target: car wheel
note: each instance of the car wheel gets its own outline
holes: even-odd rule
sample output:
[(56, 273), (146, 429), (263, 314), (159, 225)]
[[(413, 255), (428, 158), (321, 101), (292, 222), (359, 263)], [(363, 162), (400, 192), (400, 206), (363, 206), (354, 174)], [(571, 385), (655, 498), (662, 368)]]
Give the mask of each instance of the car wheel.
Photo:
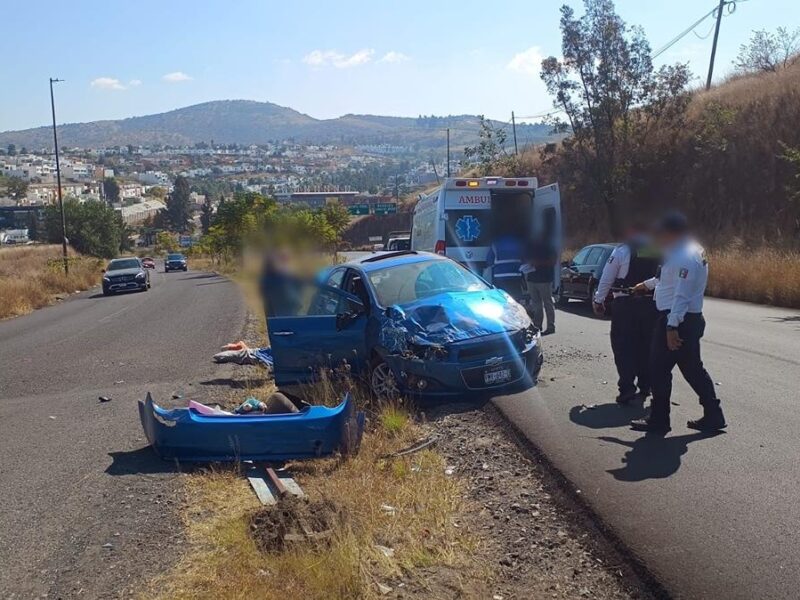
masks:
[(588, 297), (586, 301), (588, 304), (592, 305), (597, 285), (595, 282), (590, 282), (589, 286), (588, 287)]
[(108, 290), (104, 289), (102, 291), (103, 296), (110, 296), (111, 294), (112, 293)]
[(563, 284), (559, 289), (558, 294), (556, 298), (556, 304), (561, 307), (566, 306), (569, 302), (569, 298), (563, 295)]
[(379, 360), (370, 373), (370, 388), (373, 394), (380, 400), (392, 400), (396, 399), (400, 396), (400, 392), (395, 375), (390, 366), (384, 360)]

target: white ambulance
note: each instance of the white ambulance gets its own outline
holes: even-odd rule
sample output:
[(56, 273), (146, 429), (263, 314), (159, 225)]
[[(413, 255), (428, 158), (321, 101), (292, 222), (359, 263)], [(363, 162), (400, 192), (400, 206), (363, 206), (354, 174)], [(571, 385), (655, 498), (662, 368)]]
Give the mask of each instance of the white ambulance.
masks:
[[(540, 187), (536, 177), (523, 178), (484, 177), (480, 178), (446, 178), (441, 187), (426, 195), (421, 195), (413, 213), (411, 249), (434, 252), (451, 258), (467, 266), (476, 273), (489, 277), (486, 260), (493, 240), (511, 232), (503, 230), (511, 223), (517, 226), (516, 232), (524, 231), (528, 241), (538, 239), (547, 241), (560, 257), (562, 238), (561, 209), (558, 183)], [(560, 284), (560, 264), (555, 264), (553, 279), (555, 292)]]
[[(476, 273), (489, 277), (491, 272), (486, 269), (486, 258), (493, 240), (509, 233), (506, 229), (510, 223), (515, 224), (517, 231), (526, 231), (529, 240), (537, 239), (546, 241), (561, 256), (561, 201), (557, 182), (540, 188), (536, 177), (455, 177), (445, 179), (443, 185), (429, 194), (421, 195), (414, 210), (411, 232), (411, 249), (428, 251), (447, 256), (467, 266)], [(553, 290), (557, 291), (560, 281), (560, 264), (553, 266)]]

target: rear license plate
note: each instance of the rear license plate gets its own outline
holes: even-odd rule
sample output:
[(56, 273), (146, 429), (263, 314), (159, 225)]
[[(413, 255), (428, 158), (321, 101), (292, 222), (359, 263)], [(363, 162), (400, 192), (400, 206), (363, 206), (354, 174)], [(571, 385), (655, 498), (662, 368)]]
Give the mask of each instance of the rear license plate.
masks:
[(499, 368), (501, 369), (488, 370), (484, 372), (484, 381), (486, 385), (492, 385), (507, 382), (511, 380), (511, 368)]

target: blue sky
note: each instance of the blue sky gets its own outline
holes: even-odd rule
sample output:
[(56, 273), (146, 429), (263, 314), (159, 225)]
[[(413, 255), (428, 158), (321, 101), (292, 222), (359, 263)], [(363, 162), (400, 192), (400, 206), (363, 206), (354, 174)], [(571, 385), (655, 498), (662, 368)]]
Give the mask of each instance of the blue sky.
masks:
[[(560, 53), (558, 0), (336, 0), (233, 0), (70, 0), (41, 0), (37, 2), (6, 2), (2, 8), (3, 33), (0, 37), (0, 131), (46, 124), (50, 118), (47, 80), (51, 75), (67, 80), (57, 88), (59, 122), (76, 122), (150, 114), (210, 100), (239, 98), (276, 102), (323, 119), (349, 113), (400, 115), (473, 113), (508, 120), (512, 109), (522, 116), (547, 112), (552, 105), (537, 75), (540, 57)], [(738, 3), (735, 14), (723, 19), (716, 72), (720, 77), (728, 73), (739, 46), (754, 29), (800, 25), (800, 3), (796, 0), (748, 0)], [(656, 50), (713, 7), (717, 0), (617, 0), (617, 10), (628, 23), (641, 25)], [(660, 58), (660, 62), (688, 61), (699, 82), (705, 76), (711, 44), (709, 19)], [(581, 0), (567, 0), (580, 11)]]

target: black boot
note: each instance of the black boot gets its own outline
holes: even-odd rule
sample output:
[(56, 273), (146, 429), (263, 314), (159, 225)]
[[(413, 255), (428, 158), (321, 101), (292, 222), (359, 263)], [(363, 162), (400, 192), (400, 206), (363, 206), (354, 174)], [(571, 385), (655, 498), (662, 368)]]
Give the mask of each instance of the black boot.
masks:
[(618, 404), (625, 406), (629, 405), (633, 401), (637, 399), (636, 393), (630, 393), (624, 394), (620, 393), (615, 399)]
[(718, 431), (727, 427), (723, 412), (719, 406), (711, 408), (705, 408), (703, 417), (697, 420), (691, 420), (687, 422), (687, 427), (701, 431)]

